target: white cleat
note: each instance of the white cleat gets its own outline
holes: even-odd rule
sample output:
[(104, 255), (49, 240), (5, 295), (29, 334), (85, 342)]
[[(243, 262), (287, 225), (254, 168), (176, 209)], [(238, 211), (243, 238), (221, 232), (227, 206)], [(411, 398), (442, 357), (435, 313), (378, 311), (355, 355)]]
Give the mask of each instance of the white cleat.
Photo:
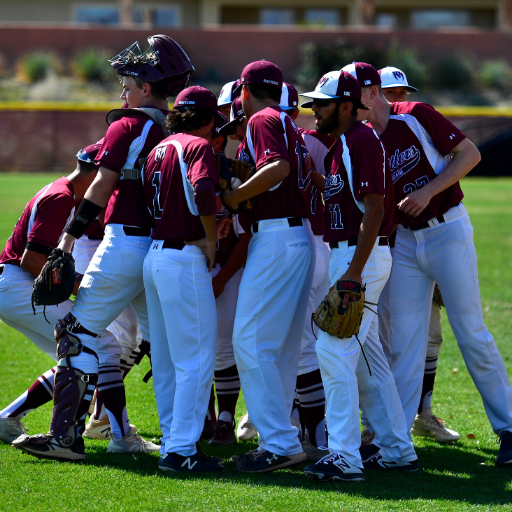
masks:
[(253, 439), (258, 435), (257, 431), (250, 421), (248, 412), (246, 412), (239, 421), (237, 429), (237, 436), (239, 440), (244, 441), (248, 441)]
[(444, 421), (433, 414), (431, 408), (427, 408), (419, 415), (417, 415), (412, 427), (411, 432), (413, 435), (423, 437), (429, 437), (441, 443), (446, 443), (458, 441), (461, 436), (456, 431), (449, 429), (444, 425)]
[(21, 435), (26, 434), (27, 430), (23, 423), (22, 424), (19, 417), (9, 417), (5, 418), (0, 418), (0, 440), (10, 444)]
[[(109, 440), (111, 433), (111, 428), (110, 421), (108, 415), (104, 417), (96, 420), (91, 416), (82, 435), (90, 439), (101, 440)], [(130, 428), (135, 431), (136, 427), (130, 424)]]
[(330, 453), (328, 447), (318, 447), (311, 443), (309, 437), (306, 432), (306, 434), (301, 440), (302, 447), (303, 451), (306, 455), (308, 461), (317, 462), (326, 456)]
[(114, 433), (110, 434), (110, 441), (106, 452), (122, 453), (159, 452), (161, 446), (145, 440), (132, 428), (131, 428), (129, 433), (125, 436), (121, 438), (117, 438)]

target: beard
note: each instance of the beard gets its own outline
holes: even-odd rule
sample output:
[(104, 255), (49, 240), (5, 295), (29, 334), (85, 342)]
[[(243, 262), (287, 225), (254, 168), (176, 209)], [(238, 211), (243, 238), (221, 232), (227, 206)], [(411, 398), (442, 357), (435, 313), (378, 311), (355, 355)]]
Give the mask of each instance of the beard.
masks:
[(331, 115), (326, 118), (321, 118), (321, 125), (316, 125), (315, 127), (317, 132), (321, 134), (328, 134), (337, 128), (339, 123), (339, 112), (340, 104), (338, 103), (335, 109)]

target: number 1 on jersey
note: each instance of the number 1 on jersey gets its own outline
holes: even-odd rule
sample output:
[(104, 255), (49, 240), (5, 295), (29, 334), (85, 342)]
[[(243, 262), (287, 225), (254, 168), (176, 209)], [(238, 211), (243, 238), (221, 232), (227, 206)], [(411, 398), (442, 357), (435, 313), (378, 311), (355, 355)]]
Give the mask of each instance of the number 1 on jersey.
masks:
[(159, 198), (161, 178), (161, 171), (155, 172), (152, 180), (152, 184), (156, 189), (153, 201), (154, 219), (160, 219), (162, 215), (162, 210), (160, 206), (160, 202)]

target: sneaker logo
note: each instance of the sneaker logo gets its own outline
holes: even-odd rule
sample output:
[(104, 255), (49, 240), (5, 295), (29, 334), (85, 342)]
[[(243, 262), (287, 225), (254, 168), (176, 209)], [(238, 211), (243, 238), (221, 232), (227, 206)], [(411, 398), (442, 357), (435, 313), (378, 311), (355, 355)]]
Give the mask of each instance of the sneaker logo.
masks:
[(188, 466), (188, 470), (192, 470), (197, 463), (197, 461), (194, 461), (192, 464), (189, 456), (182, 464), (181, 467), (183, 467), (186, 465)]
[(272, 464), (272, 461), (276, 461), (278, 460), (278, 456), (277, 458), (276, 454), (273, 454), (271, 458), (267, 458), (266, 460), (268, 464)]

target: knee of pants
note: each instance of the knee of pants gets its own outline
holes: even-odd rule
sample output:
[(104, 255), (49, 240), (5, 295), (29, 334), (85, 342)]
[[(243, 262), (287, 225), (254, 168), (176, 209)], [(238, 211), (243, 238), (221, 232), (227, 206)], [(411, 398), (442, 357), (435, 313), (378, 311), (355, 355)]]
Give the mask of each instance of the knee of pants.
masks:
[[(102, 335), (96, 339), (97, 341), (94, 348), (90, 347), (97, 352), (100, 367), (101, 366), (110, 365), (119, 365), (122, 349), (117, 339), (108, 331), (104, 331)], [(85, 346), (88, 344), (83, 342)]]

